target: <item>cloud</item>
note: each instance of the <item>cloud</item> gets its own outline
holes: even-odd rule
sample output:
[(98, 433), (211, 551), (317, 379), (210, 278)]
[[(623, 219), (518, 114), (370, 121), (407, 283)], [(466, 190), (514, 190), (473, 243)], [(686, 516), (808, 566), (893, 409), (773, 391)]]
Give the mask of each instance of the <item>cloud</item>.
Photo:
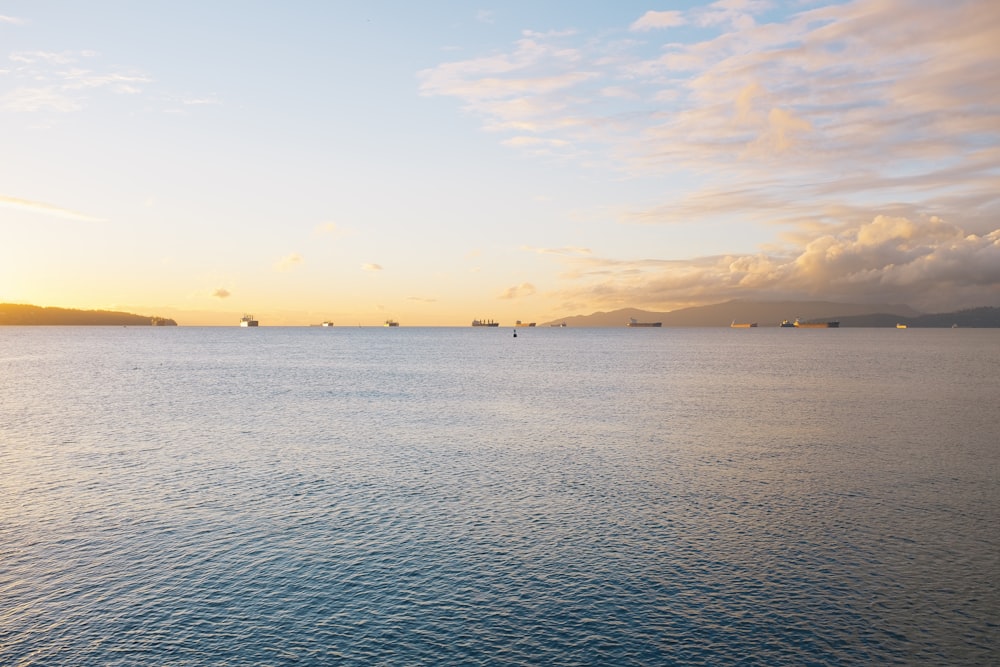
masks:
[(297, 252), (292, 252), (279, 260), (275, 265), (275, 269), (281, 271), (287, 271), (292, 269), (304, 262), (304, 258)]
[(559, 292), (566, 301), (587, 301), (598, 307), (634, 306), (661, 309), (720, 302), (735, 298), (826, 299), (849, 302), (902, 302), (932, 313), (988, 304), (1000, 304), (1000, 229), (982, 235), (972, 234), (939, 218), (912, 219), (879, 214), (865, 223), (832, 228), (780, 253), (711, 256), (684, 260), (624, 260), (590, 257), (559, 257), (566, 269), (561, 278), (570, 285)]
[(510, 287), (497, 297), (498, 299), (507, 300), (531, 296), (535, 294), (537, 290), (531, 283), (523, 283), (517, 286)]
[[(919, 209), (946, 201), (954, 212), (977, 206), (996, 191), (996, 155), (983, 160), (982, 153), (1000, 144), (1000, 124), (995, 100), (1000, 99), (1000, 20), (1000, 3), (922, 3), (916, 12), (908, 0), (865, 0), (816, 6), (802, 2), (801, 11), (775, 19), (770, 1), (725, 0), (679, 12), (648, 12), (626, 28), (645, 36), (631, 42), (569, 31), (526, 32), (506, 50), (488, 56), (446, 62), (418, 73), (422, 95), (454, 97), (506, 146), (546, 160), (582, 156), (634, 178), (669, 179), (679, 173), (696, 173), (705, 190), (740, 190), (748, 180), (769, 199), (817, 197), (816, 208), (870, 205), (874, 192)], [(654, 30), (684, 24), (702, 28), (696, 32)], [(665, 204), (677, 196), (664, 187)]]
[(680, 26), (687, 23), (681, 11), (658, 11), (650, 10), (637, 20), (631, 24), (630, 30), (635, 31), (645, 31)]
[(367, 263), (362, 265), (362, 269), (365, 271), (371, 271), (375, 272), (384, 270), (381, 265), (374, 263)]
[(27, 113), (45, 110), (67, 113), (81, 110), (84, 105), (76, 98), (63, 94), (60, 89), (53, 86), (46, 87), (25, 87), (17, 88), (0, 97), (0, 110)]
[[(4, 72), (11, 88), (5, 93), (0, 93), (0, 110), (18, 112), (54, 111), (64, 113), (79, 111), (101, 99), (101, 95), (142, 95), (155, 80), (147, 73), (128, 67), (105, 65), (99, 52), (88, 50), (60, 51), (27, 50), (12, 52), (7, 58), (13, 66)], [(147, 100), (162, 105), (168, 105), (165, 111), (176, 111), (178, 105), (188, 108), (220, 103), (211, 96), (179, 95), (159, 91), (154, 95), (147, 95)]]
[(107, 220), (92, 216), (76, 211), (55, 206), (41, 202), (21, 199), (0, 195), (0, 206), (67, 219), (89, 222), (104, 222)]
[(92, 52), (82, 52), (78, 54), (73, 52), (20, 51), (9, 54), (9, 60), (17, 63), (28, 64), (43, 62), (58, 65), (67, 64), (77, 62), (80, 56), (84, 56)]
[(314, 234), (328, 236), (335, 238), (339, 238), (347, 236), (350, 234), (349, 230), (343, 228), (334, 222), (327, 222), (316, 225), (314, 228)]
[(418, 302), (423, 303), (434, 303), (438, 300), (434, 298), (421, 297), (415, 296), (407, 296), (406, 300)]
[(4, 23), (16, 25), (23, 25), (27, 22), (20, 18), (3, 15), (0, 15), (0, 23)]
[(522, 246), (522, 250), (533, 252), (540, 254), (571, 255), (584, 256), (588, 256), (592, 254), (592, 251), (588, 248), (570, 246), (559, 248), (535, 248), (528, 246)]
[(225, 288), (217, 288), (212, 294), (212, 296), (218, 298), (223, 299), (227, 298), (231, 296), (231, 292)]

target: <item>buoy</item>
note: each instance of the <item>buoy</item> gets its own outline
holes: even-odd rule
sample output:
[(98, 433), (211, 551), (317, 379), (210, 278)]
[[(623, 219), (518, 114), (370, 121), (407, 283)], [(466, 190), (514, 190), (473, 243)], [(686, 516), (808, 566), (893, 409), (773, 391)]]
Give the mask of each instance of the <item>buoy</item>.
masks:
[(516, 328), (513, 333), (513, 337), (517, 338), (517, 333)]

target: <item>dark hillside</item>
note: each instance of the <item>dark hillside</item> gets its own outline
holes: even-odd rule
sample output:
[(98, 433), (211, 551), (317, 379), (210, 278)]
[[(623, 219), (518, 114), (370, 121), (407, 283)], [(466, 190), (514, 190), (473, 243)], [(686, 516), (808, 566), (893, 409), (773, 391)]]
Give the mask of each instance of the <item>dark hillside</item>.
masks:
[(81, 310), (50, 307), (42, 307), (24, 304), (0, 304), (0, 325), (24, 325), (35, 326), (44, 325), (121, 326), (176, 326), (176, 322), (171, 319), (147, 316), (115, 311), (89, 310)]

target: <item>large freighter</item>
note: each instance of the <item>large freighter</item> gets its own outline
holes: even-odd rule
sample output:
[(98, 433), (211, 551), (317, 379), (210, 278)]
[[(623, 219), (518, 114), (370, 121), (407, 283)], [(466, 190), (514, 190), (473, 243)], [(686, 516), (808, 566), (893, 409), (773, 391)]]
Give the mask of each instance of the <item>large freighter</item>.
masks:
[(801, 322), (798, 318), (790, 323), (786, 319), (781, 323), (780, 327), (809, 328), (839, 328), (840, 322), (838, 321), (816, 322)]
[(500, 322), (495, 322), (491, 320), (482, 320), (476, 319), (472, 321), (471, 326), (476, 327), (498, 327)]
[(633, 318), (630, 318), (630, 321), (625, 325), (628, 327), (661, 327), (663, 322), (640, 322)]

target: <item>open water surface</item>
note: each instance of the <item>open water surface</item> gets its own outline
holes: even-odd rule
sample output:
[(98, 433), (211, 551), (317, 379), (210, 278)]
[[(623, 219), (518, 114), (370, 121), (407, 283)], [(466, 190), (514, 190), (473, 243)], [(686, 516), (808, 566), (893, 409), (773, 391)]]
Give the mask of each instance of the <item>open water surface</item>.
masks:
[(469, 329), (0, 327), (0, 665), (801, 665), (884, 664), (985, 665), (1000, 664), (1000, 330), (576, 329)]

